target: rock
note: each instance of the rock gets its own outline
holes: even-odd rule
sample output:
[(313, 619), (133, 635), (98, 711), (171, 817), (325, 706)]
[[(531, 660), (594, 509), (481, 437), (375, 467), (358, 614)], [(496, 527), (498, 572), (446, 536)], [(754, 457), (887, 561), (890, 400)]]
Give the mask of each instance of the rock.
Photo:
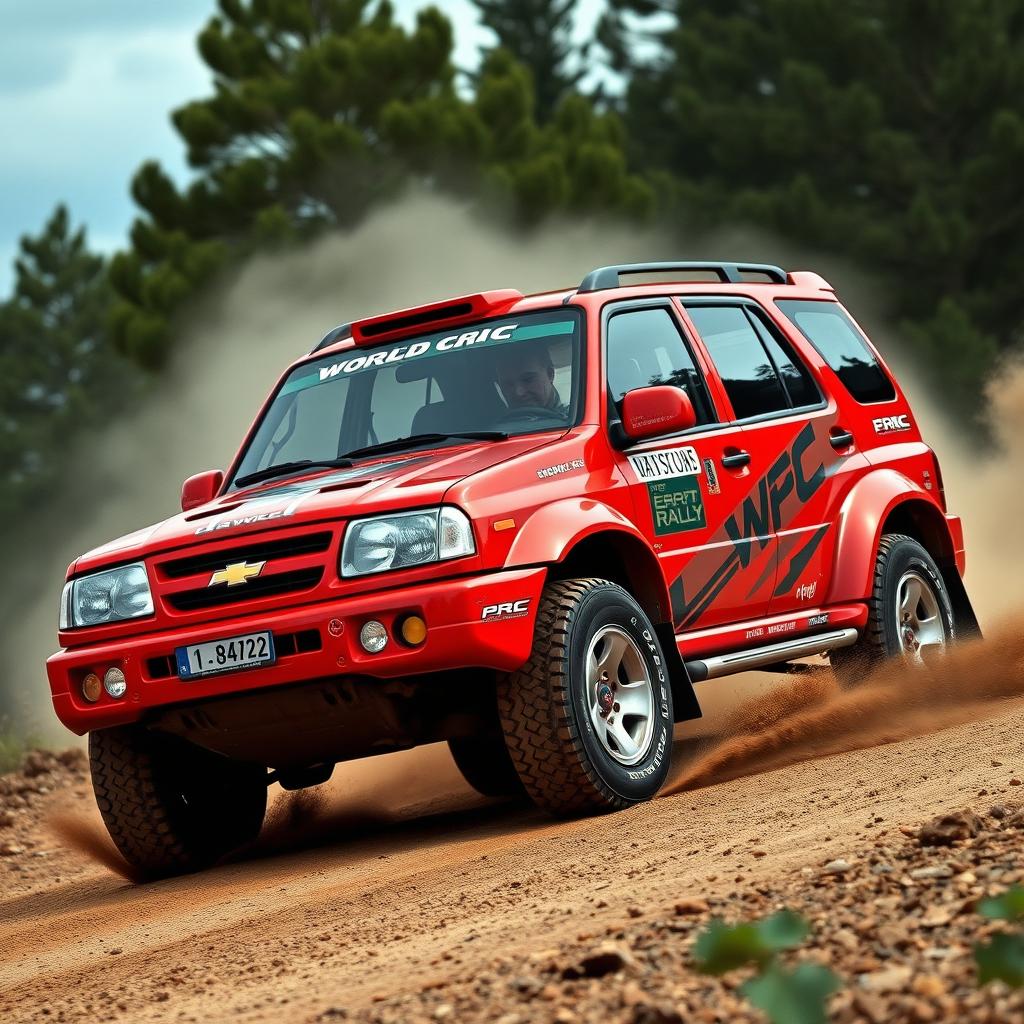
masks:
[(952, 919), (952, 913), (948, 908), (938, 906), (929, 908), (921, 919), (921, 926), (925, 928), (931, 928), (943, 926), (950, 923)]
[(566, 968), (562, 976), (567, 979), (580, 978), (599, 978), (629, 968), (636, 969), (638, 965), (632, 954), (625, 948), (612, 943), (603, 943), (594, 951), (581, 958), (577, 965)]
[(880, 996), (861, 991), (855, 994), (853, 1000), (853, 1007), (872, 1024), (886, 1024), (890, 1018), (889, 1010), (887, 1004)]
[(990, 816), (998, 820), (1006, 818), (1009, 812), (1005, 806), (1001, 805), (995, 805), (990, 808), (989, 813)]
[(710, 908), (709, 904), (704, 899), (689, 899), (677, 901), (674, 906), (675, 914), (680, 916), (697, 915), (709, 912)]
[(939, 846), (950, 845), (954, 842), (976, 836), (984, 829), (981, 819), (970, 810), (966, 809), (937, 817), (920, 828), (917, 834), (918, 843), (923, 846)]
[(836, 859), (825, 864), (821, 873), (828, 874), (842, 875), (851, 870), (853, 865), (849, 862), (843, 859)]
[(885, 969), (868, 974), (861, 975), (858, 980), (861, 987), (869, 992), (880, 993), (896, 991), (905, 987), (912, 976), (912, 971), (910, 967), (901, 965), (894, 965)]
[[(435, 1008), (432, 1015), (435, 1020), (445, 1020), (451, 1018), (454, 1013), (454, 1007), (450, 1004), (442, 1003)], [(518, 1024), (519, 1019), (517, 1015), (509, 1015), (516, 1019), (507, 1023), (509, 1024)]]
[(944, 995), (947, 991), (946, 983), (936, 975), (917, 975), (911, 985), (911, 990), (916, 994), (923, 997), (935, 999)]
[(558, 1008), (554, 1015), (554, 1021), (558, 1024), (574, 1024), (578, 1019), (575, 1013), (567, 1007), (562, 1006)]
[(14, 815), (10, 811), (0, 810), (0, 828), (6, 828), (12, 826), (15, 821)]
[(664, 1008), (648, 1004), (635, 1007), (632, 1017), (628, 1018), (631, 1024), (683, 1024), (683, 1018), (679, 1012), (671, 1008)]
[(1020, 786), (1022, 783), (1020, 779), (1016, 778), (1011, 778), (1009, 781), (1009, 785), (1014, 786)]
[(0, 856), (15, 856), (25, 853), (25, 848), (11, 841), (0, 843)]
[(953, 869), (947, 864), (939, 864), (915, 869), (911, 870), (910, 875), (911, 879), (920, 880), (937, 878), (941, 879), (950, 878), (953, 876)]
[(638, 907), (634, 906), (630, 906), (627, 910), (627, 914), (631, 919), (635, 919), (639, 918), (643, 915), (643, 911)]

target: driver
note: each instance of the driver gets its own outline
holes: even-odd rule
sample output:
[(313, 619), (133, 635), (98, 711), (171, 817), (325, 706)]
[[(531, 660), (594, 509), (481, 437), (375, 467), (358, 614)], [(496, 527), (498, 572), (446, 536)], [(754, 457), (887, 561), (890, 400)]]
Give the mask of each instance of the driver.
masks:
[(527, 345), (520, 343), (506, 345), (498, 350), (497, 365), (497, 380), (502, 395), (509, 409), (529, 408), (550, 410), (553, 414), (567, 418), (569, 411), (554, 385), (554, 367), (547, 345), (542, 343)]

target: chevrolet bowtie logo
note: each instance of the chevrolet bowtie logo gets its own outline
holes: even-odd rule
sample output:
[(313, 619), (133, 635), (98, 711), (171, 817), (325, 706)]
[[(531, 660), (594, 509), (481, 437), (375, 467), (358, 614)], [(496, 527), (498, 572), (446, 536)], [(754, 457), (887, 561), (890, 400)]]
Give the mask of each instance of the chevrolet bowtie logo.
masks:
[(250, 579), (259, 576), (265, 564), (265, 560), (255, 563), (241, 562), (227, 565), (224, 569), (214, 572), (207, 587), (211, 587), (221, 584), (226, 584), (230, 587), (246, 583)]

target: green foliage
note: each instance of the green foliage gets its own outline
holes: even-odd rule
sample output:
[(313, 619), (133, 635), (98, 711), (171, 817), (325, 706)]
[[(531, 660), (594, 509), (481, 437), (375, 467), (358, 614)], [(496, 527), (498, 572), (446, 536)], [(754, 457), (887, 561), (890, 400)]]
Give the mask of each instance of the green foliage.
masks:
[(109, 410), (111, 394), (123, 398), (133, 376), (111, 350), (105, 324), (111, 295), (104, 260), (88, 250), (84, 229), (73, 230), (67, 208), (58, 206), (38, 236), (23, 236), (15, 264), (15, 289), (12, 298), (0, 307), (0, 521), (6, 522), (29, 509), (64, 466), (69, 437), (99, 421)]
[(1018, 988), (1024, 985), (1024, 935), (1000, 933), (995, 935), (986, 943), (979, 943), (974, 946), (974, 956), (978, 969), (978, 985), (984, 985), (993, 980), (1002, 981), (1012, 988)]
[(773, 1024), (820, 1024), (825, 1021), (826, 999), (840, 986), (839, 978), (829, 970), (817, 964), (803, 963), (791, 970), (778, 963), (779, 954), (797, 947), (806, 939), (810, 930), (806, 921), (798, 914), (784, 909), (762, 920), (728, 925), (719, 920), (712, 921), (698, 937), (694, 947), (695, 966), (701, 973), (719, 975), (753, 964), (758, 972), (740, 986), (740, 991), (755, 1006), (762, 1010)]
[[(159, 368), (171, 348), (173, 316), (223, 269), (257, 248), (278, 247), (307, 239), (326, 228), (349, 228), (377, 203), (393, 197), (410, 182), (473, 196), (527, 225), (556, 210), (644, 216), (653, 208), (653, 190), (626, 168), (623, 125), (578, 96), (567, 95), (553, 120), (538, 124), (535, 76), (503, 49), (489, 53), (477, 78), (475, 95), (466, 100), (455, 91), (451, 26), (435, 7), (420, 11), (412, 32), (394, 23), (390, 3), (365, 0), (221, 0), (220, 11), (199, 34), (199, 50), (214, 76), (214, 94), (177, 109), (171, 118), (187, 149), (195, 180), (181, 191), (155, 163), (144, 164), (132, 182), (132, 195), (145, 214), (133, 226), (130, 250), (114, 258), (110, 277), (117, 294), (109, 322), (118, 348), (147, 369)], [(563, 1), (549, 12), (559, 25), (568, 20)], [(574, 81), (563, 75), (560, 96)]]
[(571, 36), (576, 0), (470, 0), (479, 13), (481, 23), (494, 32), (499, 46), (513, 55), (529, 73), (532, 83), (537, 118), (543, 124), (549, 120), (563, 98), (575, 90), (584, 74), (582, 66), (569, 71), (570, 58), (575, 54)]
[(791, 971), (774, 964), (756, 977), (749, 980), (740, 987), (740, 991), (751, 1004), (762, 1010), (772, 1024), (823, 1024), (826, 1020), (826, 1000), (841, 986), (838, 977), (825, 966), (804, 962)]
[(979, 914), (990, 919), (1015, 922), (1024, 920), (1024, 888), (1018, 886), (1010, 889), (999, 896), (986, 899), (980, 902), (977, 909)]
[(696, 942), (694, 952), (697, 968), (703, 973), (718, 975), (753, 962), (763, 967), (771, 961), (778, 952), (798, 946), (808, 936), (809, 928), (804, 919), (791, 911), (783, 910), (759, 922), (728, 925), (721, 921), (712, 921)]
[[(979, 382), (998, 352), (1020, 342), (1021, 313), (1015, 282), (1024, 270), (1024, 207), (1019, 198), (1019, 169), (1024, 158), (1024, 64), (1019, 57), (1024, 5), (1020, 0), (940, 0), (910, 5), (871, 0), (855, 4), (822, 3), (818, 0), (767, 0), (756, 4), (710, 0), (615, 0), (600, 37), (630, 77), (625, 109), (635, 164), (669, 172), (675, 180), (673, 201), (679, 217), (709, 225), (752, 222), (818, 249), (846, 254), (886, 279), (896, 318), (904, 322), (948, 399), (966, 408), (977, 404)], [(638, 58), (622, 12), (644, 14), (658, 10), (675, 16), (658, 34), (660, 52)]]
[[(973, 953), (978, 969), (978, 983), (980, 987), (994, 980), (1002, 981), (1012, 988), (1024, 987), (1024, 933), (1016, 932), (994, 934), (988, 942), (975, 944)], [(1018, 886), (1012, 888), (997, 896), (982, 900), (976, 909), (980, 915), (992, 920), (1020, 923), (1024, 920), (1024, 888)]]

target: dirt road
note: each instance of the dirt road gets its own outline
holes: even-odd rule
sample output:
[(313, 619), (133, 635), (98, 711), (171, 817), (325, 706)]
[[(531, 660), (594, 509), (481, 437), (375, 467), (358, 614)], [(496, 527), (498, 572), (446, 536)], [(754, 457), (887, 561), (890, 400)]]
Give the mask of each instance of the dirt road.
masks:
[[(44, 765), (0, 822), (0, 971), (0, 1019), (7, 1021), (304, 1021), (368, 1016), (383, 1020), (418, 1020), (407, 1000), (462, 978), (462, 983), (599, 938), (626, 934), (631, 922), (665, 915), (680, 900), (708, 901), (724, 916), (742, 916), (748, 894), (785, 890), (785, 880), (817, 873), (830, 860), (854, 861), (872, 844), (906, 840), (898, 830), (973, 801), (1011, 801), (1024, 771), (1019, 701), (986, 708), (986, 719), (868, 749), (838, 754), (673, 795), (623, 813), (579, 822), (553, 823), (527, 807), (488, 802), (468, 791), (442, 748), (430, 748), (340, 768), (318, 802), (306, 800), (279, 807), (252, 859), (218, 867), (201, 875), (140, 886), (119, 877), (83, 849), (105, 856), (84, 773), (46, 774)], [(539, 998), (513, 1013), (485, 1001), (479, 1020), (573, 1020), (572, 1012)], [(677, 740), (677, 771), (682, 771), (714, 741)], [(426, 1019), (464, 1019), (440, 1002)]]

